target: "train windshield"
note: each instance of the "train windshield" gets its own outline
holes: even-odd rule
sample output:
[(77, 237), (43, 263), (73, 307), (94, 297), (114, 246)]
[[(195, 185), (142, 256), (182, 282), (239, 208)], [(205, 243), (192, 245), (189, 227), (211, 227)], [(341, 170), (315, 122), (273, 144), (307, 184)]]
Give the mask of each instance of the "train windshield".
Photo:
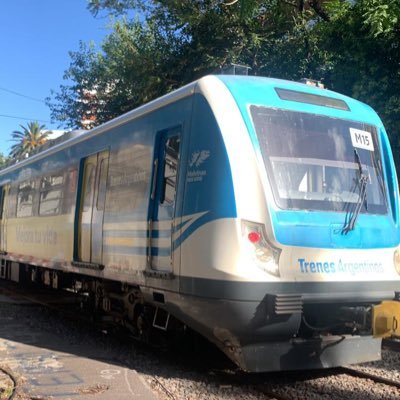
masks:
[[(275, 109), (259, 106), (251, 106), (250, 111), (261, 148), (262, 155), (272, 187), (274, 196), (278, 206), (283, 209), (294, 209), (346, 211), (354, 205), (361, 203), (360, 198), (363, 197), (360, 211), (364, 213), (383, 214), (387, 212), (387, 207), (383, 174), (376, 128), (371, 125), (324, 116), (306, 113)], [(366, 189), (366, 194), (360, 195)]]

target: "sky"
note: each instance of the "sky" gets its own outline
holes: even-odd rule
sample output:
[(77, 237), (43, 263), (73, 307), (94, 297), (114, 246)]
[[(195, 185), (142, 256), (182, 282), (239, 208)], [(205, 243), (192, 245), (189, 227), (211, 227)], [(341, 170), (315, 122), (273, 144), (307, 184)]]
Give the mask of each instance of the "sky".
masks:
[(94, 18), (87, 9), (87, 0), (0, 0), (0, 152), (7, 155), (12, 144), (11, 135), (14, 130), (20, 130), (20, 124), (25, 125), (31, 121), (37, 120), (49, 129), (57, 129), (58, 123), (51, 123), (50, 110), (44, 103), (44, 99), (49, 96), (52, 89), (58, 91), (61, 84), (65, 83), (62, 76), (70, 63), (69, 51), (75, 51), (79, 49), (79, 41), (88, 42), (92, 41), (100, 45), (104, 37), (110, 32), (108, 28), (109, 20), (105, 18)]

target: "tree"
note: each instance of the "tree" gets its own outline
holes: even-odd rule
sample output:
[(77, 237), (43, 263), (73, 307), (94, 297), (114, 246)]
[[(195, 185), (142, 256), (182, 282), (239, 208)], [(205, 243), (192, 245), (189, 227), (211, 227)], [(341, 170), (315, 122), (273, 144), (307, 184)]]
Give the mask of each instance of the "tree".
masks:
[(137, 20), (132, 21), (122, 20), (115, 23), (113, 32), (103, 42), (101, 50), (97, 51), (92, 44), (88, 45), (81, 43), (79, 51), (70, 54), (72, 59), (71, 64), (64, 77), (73, 83), (60, 86), (60, 92), (52, 94), (52, 98), (47, 99), (53, 119), (64, 122), (67, 127), (74, 128), (87, 128), (83, 122), (86, 116), (91, 113), (95, 113), (95, 123), (99, 124), (130, 110), (180, 85), (179, 71), (173, 67), (174, 61), (180, 59), (178, 55), (180, 38), (166, 33), (160, 24), (156, 25), (151, 21), (144, 23)]
[[(115, 23), (113, 31), (105, 40), (99, 51), (92, 45), (81, 44), (80, 51), (71, 54), (71, 64), (64, 77), (72, 83), (61, 86), (60, 91), (47, 100), (52, 113), (52, 118), (63, 122), (69, 127), (83, 127), (83, 116), (95, 112), (97, 125), (206, 74), (219, 71), (222, 66), (232, 63), (248, 64), (255, 73), (287, 77), (304, 76), (295, 65), (301, 65), (305, 71), (319, 64), (318, 57), (312, 55), (311, 46), (302, 46), (308, 30), (300, 28), (305, 26), (305, 18), (301, 19), (297, 8), (277, 0), (270, 1), (268, 5), (249, 16), (240, 10), (221, 1), (170, 0), (146, 2), (144, 9), (145, 20), (122, 18)], [(105, 8), (117, 15), (133, 6), (143, 6), (140, 1), (100, 0), (89, 3), (94, 14)], [(284, 71), (281, 55), (283, 51), (289, 55), (286, 65), (292, 69)], [(92, 95), (88, 102), (87, 93)]]
[(16, 158), (20, 158), (28, 156), (34, 149), (40, 146), (46, 142), (49, 131), (45, 131), (45, 126), (41, 125), (37, 122), (29, 122), (26, 127), (22, 125), (19, 126), (23, 129), (19, 131), (14, 131), (12, 134), (12, 140), (16, 142), (11, 148), (10, 153), (10, 157)]
[(372, 106), (378, 113), (382, 119), (389, 134), (397, 167), (400, 168), (400, 137), (399, 133), (400, 111), (400, 2), (391, 0), (359, 0), (353, 3), (337, 1), (331, 1), (330, 16), (330, 24), (319, 25), (315, 32), (320, 38), (319, 43), (320, 49), (328, 54), (331, 61), (331, 67), (324, 76), (328, 87), (358, 99)]
[[(221, 66), (232, 63), (245, 64), (251, 67), (251, 74), (296, 80), (305, 77), (321, 80), (330, 88), (372, 105), (382, 117), (391, 139), (397, 161), (400, 163), (400, 137), (397, 131), (400, 119), (400, 4), (397, 0), (185, 0), (90, 0), (88, 7), (95, 16), (106, 12), (117, 18), (113, 31), (103, 43), (100, 50), (82, 45), (80, 51), (72, 54), (72, 63), (65, 76), (74, 83), (60, 87), (62, 91), (49, 100), (53, 118), (64, 121), (70, 126), (79, 126), (83, 114), (92, 112), (86, 108), (94, 105), (98, 116), (96, 123), (101, 123), (126, 111), (206, 74), (218, 71)], [(89, 105), (82, 94), (86, 91), (97, 94)], [(140, 14), (140, 19), (130, 19), (125, 15)]]

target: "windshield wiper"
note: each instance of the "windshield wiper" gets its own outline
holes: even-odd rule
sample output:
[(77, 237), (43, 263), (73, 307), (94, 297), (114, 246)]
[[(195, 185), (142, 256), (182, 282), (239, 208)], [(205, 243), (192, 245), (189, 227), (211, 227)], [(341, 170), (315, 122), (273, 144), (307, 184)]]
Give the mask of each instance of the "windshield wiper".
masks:
[(383, 172), (382, 167), (381, 160), (376, 157), (377, 156), (372, 156), (372, 162), (377, 172), (376, 174), (377, 176), (377, 180), (382, 193), (382, 195), (384, 199), (383, 201), (385, 201), (386, 197), (385, 186), (383, 180), (384, 173)]
[(367, 198), (367, 186), (369, 179), (369, 175), (363, 171), (362, 165), (358, 151), (354, 148), (355, 159), (359, 169), (359, 179), (356, 183), (356, 187), (359, 186), (359, 197), (357, 202), (354, 207), (352, 211), (350, 211), (350, 204), (346, 214), (345, 223), (343, 227), (341, 233), (346, 236), (350, 231), (354, 230), (356, 221), (361, 211), (363, 204), (367, 210), (368, 209)]

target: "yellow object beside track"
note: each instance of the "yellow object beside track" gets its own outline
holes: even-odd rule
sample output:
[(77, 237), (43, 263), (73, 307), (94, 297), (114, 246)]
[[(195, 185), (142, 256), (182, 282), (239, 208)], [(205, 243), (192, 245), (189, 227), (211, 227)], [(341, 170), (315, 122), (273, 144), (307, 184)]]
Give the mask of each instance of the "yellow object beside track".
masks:
[(372, 314), (372, 322), (373, 336), (377, 338), (384, 338), (392, 336), (400, 336), (400, 301), (383, 301), (383, 302), (373, 307)]

